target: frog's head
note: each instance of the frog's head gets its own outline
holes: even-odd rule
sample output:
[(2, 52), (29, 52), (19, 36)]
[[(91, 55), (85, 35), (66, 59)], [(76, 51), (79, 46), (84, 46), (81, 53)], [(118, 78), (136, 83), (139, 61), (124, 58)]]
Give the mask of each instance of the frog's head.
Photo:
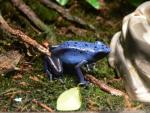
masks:
[(95, 43), (94, 52), (95, 50), (94, 57), (96, 59), (100, 59), (104, 57), (110, 52), (110, 48), (108, 46), (101, 42), (100, 41), (96, 41)]

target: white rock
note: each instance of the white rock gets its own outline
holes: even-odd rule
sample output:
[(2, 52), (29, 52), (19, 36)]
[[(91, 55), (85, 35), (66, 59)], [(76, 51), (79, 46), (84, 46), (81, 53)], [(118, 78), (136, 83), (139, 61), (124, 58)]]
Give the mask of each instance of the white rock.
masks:
[(124, 80), (125, 87), (128, 93), (131, 98), (142, 102), (150, 102), (150, 1), (148, 1), (139, 6), (134, 12), (124, 17), (123, 21), (122, 30), (114, 35), (113, 37), (110, 45), (112, 50), (109, 56), (109, 62), (112, 67), (116, 69), (118, 74), (122, 76)]
[(22, 98), (15, 98), (14, 101), (19, 102), (23, 101), (22, 100)]

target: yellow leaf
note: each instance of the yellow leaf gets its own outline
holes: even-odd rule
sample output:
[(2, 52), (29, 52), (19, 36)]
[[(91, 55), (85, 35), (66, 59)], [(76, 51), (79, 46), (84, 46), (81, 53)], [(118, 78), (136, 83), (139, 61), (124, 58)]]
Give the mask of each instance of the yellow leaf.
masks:
[(67, 90), (60, 95), (57, 101), (57, 110), (62, 111), (69, 111), (78, 110), (81, 106), (81, 99), (80, 94), (79, 87), (74, 87), (76, 88), (72, 88), (68, 90)]

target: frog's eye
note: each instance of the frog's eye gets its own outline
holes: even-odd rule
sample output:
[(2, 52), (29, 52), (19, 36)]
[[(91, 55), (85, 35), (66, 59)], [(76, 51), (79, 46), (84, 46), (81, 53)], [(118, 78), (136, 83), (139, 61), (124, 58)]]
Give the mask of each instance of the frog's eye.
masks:
[(52, 45), (54, 46), (49, 45), (49, 49), (50, 51), (58, 47), (58, 45)]

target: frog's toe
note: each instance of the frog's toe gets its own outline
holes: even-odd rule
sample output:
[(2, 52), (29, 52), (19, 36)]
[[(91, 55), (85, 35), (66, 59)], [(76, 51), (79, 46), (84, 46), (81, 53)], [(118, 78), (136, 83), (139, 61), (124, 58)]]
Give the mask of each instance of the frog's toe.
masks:
[(53, 75), (49, 72), (51, 71), (46, 70), (46, 73), (48, 77), (48, 80), (52, 81), (53, 77)]
[(79, 86), (88, 86), (89, 82), (90, 81), (81, 81), (79, 84)]

